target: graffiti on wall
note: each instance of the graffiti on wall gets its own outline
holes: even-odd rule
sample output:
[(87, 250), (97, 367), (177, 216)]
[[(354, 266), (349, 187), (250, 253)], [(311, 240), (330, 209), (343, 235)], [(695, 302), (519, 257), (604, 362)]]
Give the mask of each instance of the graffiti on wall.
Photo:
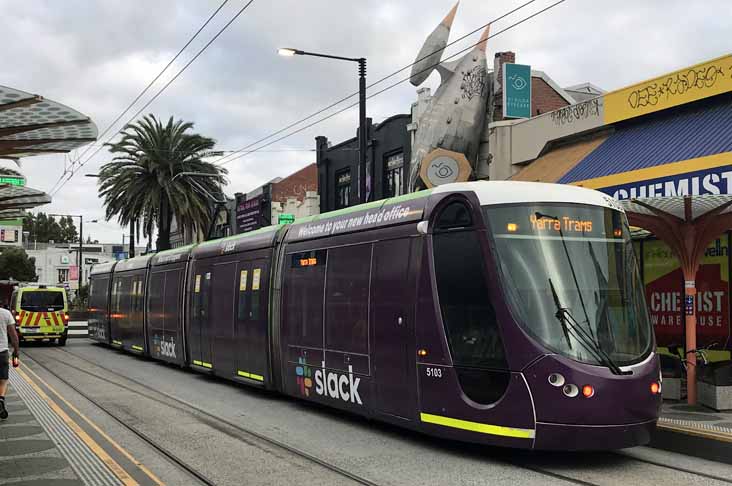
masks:
[(570, 124), (576, 121), (585, 120), (592, 117), (600, 116), (600, 98), (594, 98), (581, 103), (566, 106), (558, 110), (552, 111), (550, 115), (553, 123), (558, 126)]
[(673, 97), (681, 95), (690, 90), (700, 90), (713, 87), (725, 74), (722, 67), (712, 63), (712, 65), (673, 74), (660, 81), (654, 81), (630, 92), (627, 99), (629, 107), (633, 109), (657, 105), (659, 101), (668, 100)]
[(604, 124), (609, 124), (680, 105), (716, 95), (732, 91), (732, 55), (728, 55), (710, 61), (686, 68), (622, 89), (604, 95)]

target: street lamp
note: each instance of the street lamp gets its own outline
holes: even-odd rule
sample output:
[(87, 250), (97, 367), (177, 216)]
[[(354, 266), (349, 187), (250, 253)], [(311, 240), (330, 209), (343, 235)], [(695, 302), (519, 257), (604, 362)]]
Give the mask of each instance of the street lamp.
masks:
[[(359, 64), (358, 70), (359, 76), (359, 193), (361, 202), (367, 202), (366, 187), (366, 141), (367, 137), (366, 116), (366, 58), (351, 58), (303, 51), (298, 49), (290, 48), (281, 48), (277, 50), (279, 55), (290, 57), (296, 55), (312, 56), (325, 58), (355, 62)], [(371, 174), (373, 178), (374, 171), (372, 166)]]

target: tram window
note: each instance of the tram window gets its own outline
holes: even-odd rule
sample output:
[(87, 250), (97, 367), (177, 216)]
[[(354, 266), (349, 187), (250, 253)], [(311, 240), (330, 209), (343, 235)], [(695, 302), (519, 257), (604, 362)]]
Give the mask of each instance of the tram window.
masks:
[(506, 368), (505, 355), (494, 309), (489, 299), (489, 294), (483, 269), (483, 259), (478, 233), (471, 231), (434, 234), (434, 259), (439, 300), (444, 324), (455, 366), (495, 368)]
[(241, 321), (247, 319), (246, 312), (246, 307), (248, 295), (248, 270), (240, 270), (239, 281), (239, 291), (237, 301), (237, 320)]
[(261, 291), (260, 293), (261, 274), (262, 270), (259, 268), (254, 268), (252, 271), (252, 294), (251, 301), (250, 320), (258, 320), (260, 315), (260, 309)]
[[(303, 346), (322, 347), (323, 343), (323, 299), (325, 272), (325, 264), (310, 266), (299, 266), (288, 269), (285, 282), (285, 295), (286, 302), (285, 317), (286, 333), (289, 343)], [(323, 254), (323, 262), (325, 262), (325, 254)]]
[(364, 354), (368, 352), (368, 308), (371, 255), (371, 244), (330, 249), (328, 253), (328, 259), (326, 285), (326, 348)]
[(472, 226), (472, 219), (469, 207), (463, 202), (456, 201), (448, 204), (441, 212), (438, 217), (435, 224), (435, 229), (440, 230), (469, 227)]
[(148, 297), (148, 317), (152, 327), (158, 328), (162, 327), (162, 309), (165, 272), (151, 274)]

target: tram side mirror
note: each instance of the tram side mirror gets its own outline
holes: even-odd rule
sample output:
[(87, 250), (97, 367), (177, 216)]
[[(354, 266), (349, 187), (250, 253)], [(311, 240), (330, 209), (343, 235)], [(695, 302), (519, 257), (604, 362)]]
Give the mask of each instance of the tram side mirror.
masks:
[(428, 221), (420, 221), (417, 225), (417, 231), (422, 234), (427, 234), (428, 230)]

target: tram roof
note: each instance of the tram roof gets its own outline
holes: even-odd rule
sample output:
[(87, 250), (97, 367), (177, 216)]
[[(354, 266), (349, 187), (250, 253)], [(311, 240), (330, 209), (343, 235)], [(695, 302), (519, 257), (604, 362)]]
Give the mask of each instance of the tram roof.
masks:
[(115, 272), (129, 271), (134, 270), (146, 268), (153, 256), (153, 254), (150, 254), (119, 261), (115, 268)]
[(197, 259), (218, 256), (224, 254), (229, 254), (269, 247), (273, 246), (277, 233), (284, 225), (273, 225), (264, 227), (259, 229), (227, 237), (200, 243), (192, 250), (192, 257)]
[(190, 258), (193, 248), (197, 245), (193, 244), (158, 252), (153, 255), (151, 261), (151, 266), (157, 266), (166, 264), (177, 263), (182, 261), (186, 261)]
[(564, 184), (518, 181), (476, 181), (441, 185), (434, 188), (434, 194), (449, 192), (474, 192), (478, 198), (481, 206), (518, 203), (576, 203), (600, 206), (618, 210), (623, 210), (616, 200), (601, 192), (577, 186)]
[(90, 275), (111, 274), (117, 262), (112, 262), (98, 263), (93, 265), (90, 271)]

